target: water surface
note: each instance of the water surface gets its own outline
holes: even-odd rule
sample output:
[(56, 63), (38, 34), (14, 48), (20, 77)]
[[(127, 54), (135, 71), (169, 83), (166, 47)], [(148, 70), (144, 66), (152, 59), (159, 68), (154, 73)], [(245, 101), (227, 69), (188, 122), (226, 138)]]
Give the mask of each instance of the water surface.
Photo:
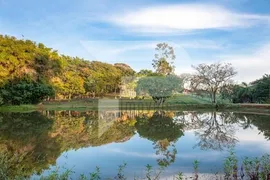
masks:
[(187, 174), (193, 172), (192, 161), (200, 160), (199, 173), (214, 173), (223, 171), (223, 160), (228, 154), (228, 150), (233, 148), (239, 158), (260, 156), (266, 153), (270, 153), (270, 116), (266, 114), (243, 113), (237, 112), (213, 112), (145, 110), (121, 111), (91, 111), (87, 112), (69, 111), (49, 111), (26, 113), (0, 113), (0, 145), (1, 161), (4, 165), (5, 171), (9, 177), (23, 176), (38, 179), (41, 175), (45, 176), (57, 168), (62, 172), (66, 169), (71, 169), (75, 172), (72, 176), (76, 179), (81, 174), (88, 174), (94, 171), (96, 166), (100, 167), (103, 178), (116, 176), (118, 165), (126, 163), (125, 175), (129, 178), (143, 175), (147, 163), (155, 168), (164, 167), (165, 171), (163, 177), (168, 178), (180, 171)]

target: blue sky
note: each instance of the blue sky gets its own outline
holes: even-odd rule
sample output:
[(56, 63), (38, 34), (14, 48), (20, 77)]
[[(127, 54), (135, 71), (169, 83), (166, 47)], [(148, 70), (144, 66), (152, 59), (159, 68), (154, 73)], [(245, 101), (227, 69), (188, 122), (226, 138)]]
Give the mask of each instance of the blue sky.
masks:
[(176, 56), (176, 70), (177, 74), (192, 72), (191, 65), (200, 63), (229, 62), (238, 70), (238, 75), (234, 78), (237, 82), (250, 81), (270, 72), (270, 0), (222, 0), (178, 1), (174, 0), (168, 1), (142, 0), (131, 1), (109, 0), (81, 0), (75, 1), (67, 0), (45, 1), (27, 0), (23, 1), (11, 0), (0, 0), (0, 33), (11, 35), (21, 38), (30, 39), (56, 49), (61, 53), (85, 58), (91, 60), (98, 60), (111, 63), (122, 62), (129, 64), (136, 70), (144, 68), (151, 68), (151, 61), (154, 56), (154, 46), (159, 42), (167, 42), (175, 48)]

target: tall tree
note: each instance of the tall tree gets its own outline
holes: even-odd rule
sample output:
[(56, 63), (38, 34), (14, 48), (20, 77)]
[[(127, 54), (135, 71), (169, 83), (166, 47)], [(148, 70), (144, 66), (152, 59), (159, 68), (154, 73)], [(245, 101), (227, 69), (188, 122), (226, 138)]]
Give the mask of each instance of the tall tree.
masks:
[(166, 43), (161, 43), (157, 44), (157, 45), (155, 49), (156, 51), (155, 57), (153, 60), (152, 64), (157, 73), (163, 74), (164, 75), (168, 75), (173, 73), (175, 68), (173, 64), (176, 57), (174, 51), (173, 47), (170, 46)]
[(235, 76), (237, 73), (231, 64), (214, 63), (209, 65), (205, 64), (200, 64), (197, 66), (192, 66), (196, 71), (196, 72), (191, 78), (191, 82), (190, 84), (193, 91), (200, 93), (205, 93), (209, 94), (211, 98), (213, 103), (216, 103), (216, 95), (219, 90), (226, 84), (229, 84), (233, 76)]

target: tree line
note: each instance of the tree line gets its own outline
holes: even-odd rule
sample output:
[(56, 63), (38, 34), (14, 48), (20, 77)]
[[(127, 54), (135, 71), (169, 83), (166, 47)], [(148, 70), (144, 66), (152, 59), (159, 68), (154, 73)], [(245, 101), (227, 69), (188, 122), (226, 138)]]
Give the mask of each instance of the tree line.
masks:
[(151, 96), (153, 100), (160, 104), (164, 102), (166, 98), (170, 97), (175, 90), (180, 89), (182, 82), (180, 78), (174, 74), (174, 67), (173, 62), (175, 59), (174, 48), (165, 43), (159, 43), (156, 47), (156, 53), (152, 62), (153, 67), (156, 71), (148, 70), (142, 70), (137, 73), (129, 66), (123, 63), (110, 64), (97, 61), (91, 61), (76, 57), (65, 56), (50, 48), (41, 43), (36, 43), (32, 41), (17, 39), (14, 37), (0, 35), (0, 104), (10, 104), (14, 105), (25, 104), (35, 104), (44, 100), (55, 100), (89, 97), (101, 97), (108, 94), (119, 94), (124, 85), (125, 85), (133, 91), (137, 91), (138, 94), (146, 94)]
[(46, 99), (70, 99), (76, 97), (80, 97), (84, 96), (89, 97), (102, 96), (106, 94), (118, 92), (122, 77), (127, 76), (134, 75), (135, 71), (129, 66), (122, 63), (110, 64), (97, 61), (89, 61), (81, 58), (62, 55), (41, 43), (36, 43), (29, 40), (21, 40), (14, 37), (0, 35), (0, 103), (9, 104), (21, 104), (36, 103)]
[(21, 40), (14, 37), (0, 35), (0, 104), (35, 104), (45, 99), (49, 100), (54, 99), (66, 99), (90, 97), (102, 97), (109, 94), (119, 95), (123, 88), (136, 92), (136, 96), (151, 96), (154, 101), (159, 105), (165, 102), (165, 100), (174, 94), (179, 93), (183, 91), (183, 87), (189, 85), (190, 92), (197, 95), (210, 97), (212, 103), (217, 103), (217, 97), (229, 100), (234, 103), (265, 103), (269, 102), (270, 96), (270, 75), (266, 75), (261, 78), (249, 84), (244, 83), (240, 84), (235, 84), (232, 79), (237, 73), (233, 66), (227, 63), (200, 64), (193, 67), (196, 73), (181, 76), (177, 76), (174, 71), (175, 70), (174, 61), (176, 57), (173, 47), (165, 43), (160, 43), (156, 45), (154, 58), (151, 63), (155, 71), (143, 69), (137, 73), (129, 66), (123, 63), (110, 64), (97, 61), (91, 61), (76, 57), (65, 56), (52, 49), (47, 47), (41, 43), (36, 43), (29, 40)]
[(220, 93), (222, 98), (224, 99), (228, 99), (233, 103), (270, 103), (270, 74), (266, 74), (261, 78), (256, 80), (248, 84), (243, 82), (244, 83), (238, 84), (230, 84), (222, 87)]

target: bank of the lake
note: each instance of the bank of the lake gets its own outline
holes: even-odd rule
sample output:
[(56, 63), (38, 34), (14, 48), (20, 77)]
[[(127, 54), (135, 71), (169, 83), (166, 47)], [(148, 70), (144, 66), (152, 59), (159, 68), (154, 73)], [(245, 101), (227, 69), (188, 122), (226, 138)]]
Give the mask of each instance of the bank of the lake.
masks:
[(78, 111), (93, 110), (98, 110), (99, 108), (114, 109), (129, 109), (133, 110), (145, 108), (146, 109), (170, 109), (181, 110), (214, 109), (222, 109), (250, 111), (252, 112), (257, 111), (270, 111), (270, 104), (235, 104), (224, 101), (220, 101), (216, 104), (212, 104), (209, 99), (205, 98), (201, 98), (197, 96), (187, 95), (178, 95), (167, 99), (163, 105), (157, 105), (153, 100), (149, 98), (143, 99), (130, 99), (108, 98), (94, 98), (65, 100), (45, 101), (36, 105), (27, 104), (19, 105), (8, 105), (0, 106), (0, 111), (5, 112), (28, 112), (40, 110), (74, 110)]
[(78, 111), (93, 110), (98, 110), (99, 108), (114, 109), (128, 109), (133, 110), (145, 108), (143, 109), (160, 109), (191, 110), (207, 110), (211, 109), (222, 110), (227, 110), (249, 112), (254, 112), (259, 113), (257, 112), (265, 113), (263, 112), (270, 113), (270, 104), (239, 104), (225, 103), (219, 104), (203, 103), (199, 103), (175, 102), (169, 101), (160, 106), (156, 105), (153, 101), (149, 99), (145, 100), (118, 100), (120, 101), (109, 99), (89, 99), (85, 100), (78, 100), (64, 101), (44, 102), (36, 105), (26, 104), (20, 105), (0, 106), (0, 112), (28, 112), (44, 110), (74, 110)]

